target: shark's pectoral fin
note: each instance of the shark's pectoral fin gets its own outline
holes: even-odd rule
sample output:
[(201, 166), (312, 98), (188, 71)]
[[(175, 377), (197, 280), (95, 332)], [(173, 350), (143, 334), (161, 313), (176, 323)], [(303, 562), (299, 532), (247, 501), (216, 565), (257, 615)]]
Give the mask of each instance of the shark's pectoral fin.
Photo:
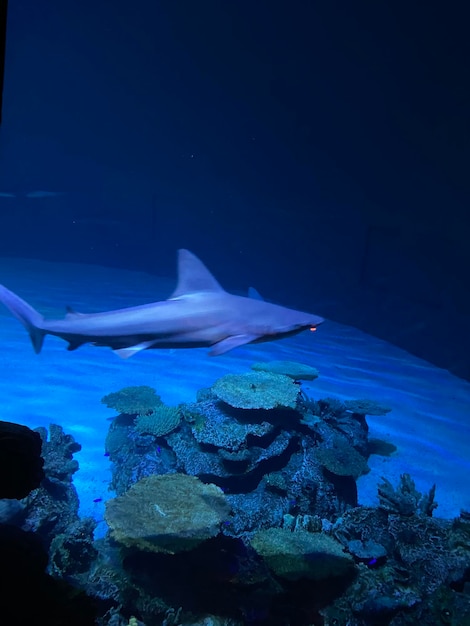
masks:
[(230, 336), (224, 339), (213, 345), (210, 352), (209, 351), (210, 356), (217, 356), (229, 351), (237, 347), (256, 341), (260, 337), (257, 335), (244, 334), (242, 335), (238, 335)]
[(130, 346), (123, 348), (115, 349), (112, 351), (120, 357), (120, 358), (125, 359), (129, 358), (135, 354), (146, 349), (150, 348), (155, 342), (155, 340), (149, 340), (151, 341), (146, 341)]

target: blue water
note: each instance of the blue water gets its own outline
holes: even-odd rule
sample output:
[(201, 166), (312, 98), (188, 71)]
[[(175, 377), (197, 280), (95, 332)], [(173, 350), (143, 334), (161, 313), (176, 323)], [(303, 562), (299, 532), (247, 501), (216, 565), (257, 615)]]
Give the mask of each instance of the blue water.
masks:
[[(363, 505), (377, 504), (377, 485), (383, 475), (395, 484), (403, 472), (411, 473), (420, 491), (426, 491), (436, 482), (438, 508), (434, 515), (448, 518), (459, 515), (460, 509), (470, 507), (467, 478), (470, 470), (470, 426), (467, 419), (470, 402), (470, 384), (391, 345), (351, 327), (327, 321), (314, 333), (306, 333), (282, 341), (242, 347), (220, 357), (208, 357), (206, 349), (154, 350), (142, 352), (128, 360), (120, 360), (111, 350), (87, 345), (71, 353), (66, 350), (66, 342), (47, 336), (41, 355), (34, 354), (25, 329), (3, 309), (0, 313), (0, 361), (3, 373), (0, 383), (3, 418), (33, 427), (57, 422), (83, 446), (76, 456), (81, 466), (73, 481), (79, 493), (81, 514), (94, 516), (99, 522), (97, 537), (107, 532), (102, 517), (104, 501), (114, 495), (109, 490), (109, 460), (104, 454), (104, 442), (113, 412), (99, 402), (104, 395), (129, 385), (148, 385), (154, 387), (165, 402), (171, 405), (194, 400), (198, 389), (209, 386), (221, 375), (248, 371), (252, 362), (276, 359), (295, 360), (315, 366), (321, 371), (318, 380), (302, 383), (306, 393), (315, 398), (334, 396), (343, 399), (370, 398), (393, 408), (386, 416), (369, 416), (370, 438), (378, 438), (397, 446), (396, 452), (390, 457), (371, 455), (369, 462), (372, 471), (358, 480), (359, 503)], [(15, 259), (1, 259), (0, 270), (4, 284), (22, 296), (46, 316), (55, 317), (63, 315), (65, 304), (84, 312), (107, 310), (165, 299), (174, 287), (174, 277), (160, 278), (143, 273), (86, 265)]]
[(308, 397), (369, 398), (392, 408), (385, 416), (368, 416), (369, 438), (387, 443), (367, 460), (371, 471), (357, 479), (359, 505), (377, 505), (377, 486), (383, 476), (396, 486), (402, 473), (409, 473), (422, 493), (436, 484), (437, 517), (449, 519), (470, 508), (470, 261), (468, 100), (463, 79), (469, 63), (465, 15), (393, 3), (320, 3), (226, 2), (140, 2), (81, 0), (18, 0), (9, 3), (0, 146), (0, 281), (47, 317), (62, 317), (66, 306), (85, 312), (105, 311), (165, 299), (176, 284), (176, 249), (187, 248), (197, 254), (226, 289), (243, 295), (254, 285), (266, 300), (328, 318), (318, 331), (275, 342), (244, 346), (214, 359), (204, 349), (143, 351), (124, 362), (108, 349), (86, 345), (70, 353), (62, 340), (47, 336), (42, 353), (35, 355), (23, 326), (0, 306), (1, 419), (35, 427), (58, 423), (82, 445), (73, 482), (80, 498), (80, 514), (97, 520), (96, 538), (105, 537), (104, 504), (112, 497), (110, 464), (104, 442), (114, 413), (100, 402), (103, 396), (127, 386), (149, 385), (170, 405), (194, 401), (198, 390), (226, 374), (248, 372), (253, 362), (283, 359), (306, 363), (319, 369), (319, 379), (301, 384)]

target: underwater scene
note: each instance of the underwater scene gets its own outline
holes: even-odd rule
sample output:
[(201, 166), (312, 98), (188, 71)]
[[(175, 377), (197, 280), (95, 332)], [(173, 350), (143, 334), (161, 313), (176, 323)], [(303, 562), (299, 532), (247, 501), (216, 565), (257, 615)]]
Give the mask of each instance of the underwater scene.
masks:
[(71, 626), (470, 626), (470, 266), (467, 162), (470, 126), (460, 79), (467, 65), (465, 21), (410, 6), (403, 12), (395, 4), (278, 2), (159, 2), (20, 0), (2, 5), (0, 25), (4, 39), (0, 143), (0, 624)]

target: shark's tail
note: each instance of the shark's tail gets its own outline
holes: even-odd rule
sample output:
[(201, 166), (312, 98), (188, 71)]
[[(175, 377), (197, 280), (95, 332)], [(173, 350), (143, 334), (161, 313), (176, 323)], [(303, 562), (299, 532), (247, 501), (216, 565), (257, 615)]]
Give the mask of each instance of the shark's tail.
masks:
[(46, 331), (42, 328), (44, 320), (43, 316), (27, 303), (15, 294), (0, 284), (0, 301), (23, 325), (29, 333), (33, 347), (36, 353), (40, 353)]

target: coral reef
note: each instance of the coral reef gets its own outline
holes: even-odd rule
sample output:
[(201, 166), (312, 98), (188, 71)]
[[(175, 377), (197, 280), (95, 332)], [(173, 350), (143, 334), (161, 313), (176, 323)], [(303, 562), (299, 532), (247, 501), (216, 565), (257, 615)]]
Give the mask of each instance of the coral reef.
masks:
[[(372, 624), (388, 624), (395, 626), (418, 623), (428, 625), (444, 624), (467, 625), (470, 614), (470, 595), (467, 590), (468, 585), (470, 560), (470, 527), (464, 515), (453, 521), (435, 519), (415, 506), (412, 513), (407, 506), (401, 513), (383, 508), (355, 508), (344, 513), (332, 527), (332, 534), (354, 557), (358, 565), (356, 578), (344, 593), (329, 606), (321, 611), (327, 622), (350, 623), (360, 626)], [(402, 486), (404, 480), (410, 485), (409, 477), (402, 479)]]
[[(57, 425), (50, 425), (48, 441), (46, 428), (37, 433), (23, 426), (0, 421), (0, 446), (2, 457), (0, 464), (1, 496), (19, 500), (4, 507), (0, 528), (0, 602), (2, 623), (23, 626), (42, 623), (75, 626), (94, 626), (100, 611), (96, 602), (70, 582), (69, 573), (82, 590), (84, 585), (74, 577), (81, 571), (88, 573), (96, 552), (93, 546), (93, 530), (96, 523), (92, 520), (79, 520), (75, 504), (79, 501), (73, 495), (72, 475), (78, 468), (71, 455), (81, 447)], [(58, 555), (60, 542), (63, 538), (61, 555), (68, 567), (55, 569), (50, 564), (51, 554)], [(69, 532), (67, 540), (65, 534), (54, 537), (56, 528)], [(72, 522), (72, 528), (66, 529), (66, 522)], [(87, 535), (82, 532), (86, 527), (89, 531)], [(80, 536), (81, 546), (75, 541)], [(56, 551), (52, 546), (56, 538)], [(60, 469), (61, 460), (64, 468)]]
[[(338, 542), (326, 534), (329, 527), (341, 514), (357, 504), (355, 479), (367, 469), (367, 426), (364, 417), (350, 411), (339, 401), (311, 401), (291, 377), (259, 371), (221, 378), (209, 389), (199, 390), (197, 401), (179, 406), (182, 419), (172, 431), (161, 436), (141, 432), (136, 417), (120, 414), (111, 424), (105, 447), (112, 464), (112, 484), (119, 496), (108, 503), (106, 517), (111, 530), (106, 549), (111, 551), (113, 542), (139, 554), (136, 567), (146, 553), (154, 569), (163, 566), (159, 560), (171, 557), (173, 566), (178, 568), (178, 555), (184, 547), (186, 557), (185, 568), (190, 562), (197, 572), (201, 566), (192, 561), (201, 553), (207, 558), (219, 543), (236, 564), (237, 573), (228, 587), (214, 583), (227, 604), (226, 593), (237, 595), (237, 584), (246, 589), (248, 579), (265, 590), (262, 594), (264, 604), (277, 603), (277, 598), (292, 592), (287, 588), (298, 572), (298, 582), (320, 577), (320, 570), (325, 572), (325, 582), (331, 582), (334, 560), (342, 573), (327, 595), (334, 598), (354, 570), (352, 557)], [(170, 484), (174, 476), (199, 477), (199, 482), (222, 488), (227, 509), (203, 543), (181, 541), (191, 520), (184, 507), (196, 507), (188, 498), (174, 500), (173, 507), (181, 516), (181, 531), (169, 532), (172, 522), (155, 509), (155, 504), (162, 509), (159, 485)], [(291, 559), (292, 572), (283, 578), (273, 571), (268, 556), (260, 561), (260, 546), (264, 531), (284, 537), (284, 547), (297, 545), (298, 555)], [(99, 567), (93, 579), (100, 582), (100, 598), (108, 587), (110, 597), (124, 601), (115, 580), (122, 576), (124, 587), (129, 586), (127, 575), (131, 571), (133, 580), (140, 575), (133, 568), (129, 553), (124, 568)], [(173, 600), (165, 599), (161, 580), (157, 589), (141, 580), (139, 591), (142, 596), (141, 615), (158, 614), (175, 606)], [(249, 617), (254, 609), (244, 601), (232, 615), (255, 622), (263, 620)], [(148, 479), (154, 484), (151, 497), (133, 496)], [(206, 612), (213, 607), (201, 601), (198, 607), (186, 605), (186, 610)], [(126, 510), (126, 515), (112, 508), (118, 504)], [(142, 509), (136, 500), (147, 503)], [(318, 607), (322, 606), (323, 599), (318, 598)], [(317, 572), (310, 558), (318, 564)]]
[(370, 444), (366, 415), (385, 415), (389, 408), (364, 399), (309, 398), (301, 388), (298, 364), (275, 363), (248, 373), (219, 379), (211, 388), (200, 390), (196, 400), (173, 409), (164, 406), (155, 390), (148, 387), (130, 387), (102, 399), (120, 413), (111, 422), (106, 442), (116, 496), (106, 503), (107, 536), (93, 542), (94, 521), (78, 518), (78, 500), (71, 480), (78, 467), (72, 456), (80, 446), (58, 426), (40, 429), (45, 475), (39, 488), (15, 506), (4, 504), (0, 514), (23, 528), (37, 530), (49, 551), (49, 571), (56, 577), (84, 589), (101, 607), (97, 626), (243, 626), (333, 626), (405, 626), (409, 624), (465, 626), (470, 625), (470, 512), (464, 512), (452, 522), (432, 517), (436, 507), (434, 486), (426, 493), (420, 493), (409, 475), (403, 473), (397, 486), (384, 477), (378, 487), (378, 507), (358, 507), (356, 481), (368, 468), (367, 461), (372, 449), (389, 455), (394, 446)]
[(379, 507), (387, 512), (394, 513), (401, 515), (413, 515), (418, 514), (431, 516), (434, 510), (439, 505), (434, 501), (436, 485), (433, 485), (427, 494), (422, 494), (416, 490), (415, 484), (410, 475), (405, 473), (401, 475), (400, 482), (396, 489), (393, 486), (386, 478), (382, 477), (382, 483), (378, 485)]
[(56, 424), (51, 424), (48, 430), (42, 427), (35, 430), (41, 435), (45, 477), (41, 483), (40, 487), (31, 492), (22, 502), (23, 508), (21, 525), (23, 529), (36, 532), (48, 547), (56, 535), (66, 534), (72, 525), (79, 522), (78, 510), (79, 506), (78, 496), (72, 481), (74, 473), (79, 469), (78, 461), (73, 458), (73, 454), (81, 449), (81, 445), (76, 442), (72, 436), (64, 433), (62, 427)]

